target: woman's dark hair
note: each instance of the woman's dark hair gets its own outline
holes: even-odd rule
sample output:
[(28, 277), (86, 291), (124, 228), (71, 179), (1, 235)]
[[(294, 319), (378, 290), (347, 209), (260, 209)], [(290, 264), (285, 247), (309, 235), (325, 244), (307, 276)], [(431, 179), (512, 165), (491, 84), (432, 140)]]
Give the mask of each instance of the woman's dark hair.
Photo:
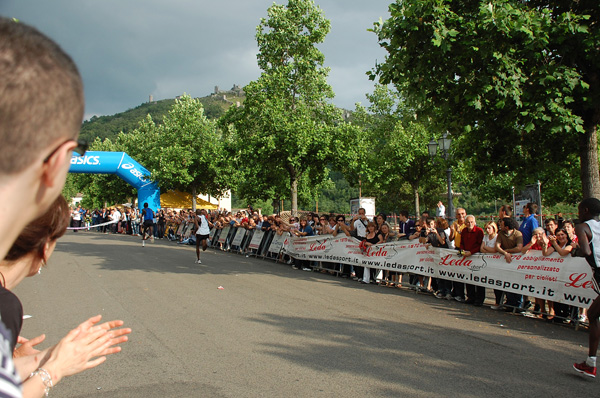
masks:
[(436, 220), (436, 224), (437, 228), (442, 228), (440, 229), (446, 230), (449, 226), (447, 220), (441, 217), (438, 217)]
[(560, 232), (564, 233), (566, 235), (567, 239), (567, 245), (570, 245), (572, 243), (571, 239), (569, 235), (564, 228), (558, 228), (555, 232), (555, 236)]
[(48, 242), (53, 242), (65, 234), (70, 218), (70, 212), (66, 201), (61, 194), (58, 197), (44, 214), (26, 226), (7, 254), (4, 260), (15, 261), (30, 254), (33, 254), (40, 259), (44, 258), (45, 247)]

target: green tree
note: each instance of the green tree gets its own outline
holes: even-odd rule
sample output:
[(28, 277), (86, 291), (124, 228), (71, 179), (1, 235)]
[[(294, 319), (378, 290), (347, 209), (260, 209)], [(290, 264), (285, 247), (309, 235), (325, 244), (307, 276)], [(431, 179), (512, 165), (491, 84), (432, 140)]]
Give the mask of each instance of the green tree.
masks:
[(207, 194), (216, 197), (221, 197), (230, 188), (230, 180), (235, 173), (224, 151), (224, 142), (216, 128), (216, 122), (208, 120), (204, 114), (203, 105), (197, 100), (185, 95), (176, 101), (172, 108), (163, 119), (163, 124), (159, 126), (153, 125), (151, 119), (146, 121), (147, 125), (142, 125), (143, 130), (137, 130), (126, 139), (135, 141), (134, 145), (140, 148), (140, 144), (145, 142), (148, 146), (140, 155), (146, 152), (145, 165), (151, 173), (152, 179), (158, 180), (162, 190), (177, 189), (192, 194), (194, 209), (196, 195), (200, 193)]
[(330, 23), (312, 0), (290, 0), (286, 6), (274, 4), (267, 10), (268, 18), (262, 20), (257, 29), (256, 37), (259, 50), (257, 57), (258, 65), (262, 72), (260, 77), (245, 87), (246, 99), (242, 107), (230, 109), (223, 119), (223, 124), (229, 132), (234, 134), (232, 141), (237, 144), (229, 151), (243, 172), (239, 194), (246, 198), (262, 199), (291, 197), (293, 213), (298, 209), (298, 195), (306, 197), (314, 196), (316, 187), (327, 178), (327, 165), (332, 156), (331, 148), (334, 124), (341, 119), (340, 112), (328, 102), (334, 95), (326, 80), (328, 69), (323, 67), (324, 57), (315, 45), (323, 42), (330, 29)]
[[(600, 8), (595, 1), (568, 2), (556, 0), (536, 1), (505, 0), (489, 1), (476, 0), (454, 1), (426, 0), (405, 0), (390, 5), (391, 18), (374, 25), (380, 44), (388, 53), (385, 62), (376, 66), (370, 77), (378, 77), (382, 83), (394, 83), (420, 116), (430, 116), (435, 122), (456, 137), (459, 152), (466, 154), (465, 161), (473, 176), (472, 183), (486, 185), (491, 196), (509, 197), (510, 185), (520, 186), (541, 179), (546, 186), (565, 185), (562, 170), (574, 168), (574, 155), (579, 158), (581, 189), (584, 197), (600, 196), (600, 177), (598, 167), (597, 128), (600, 119), (600, 20)], [(578, 183), (568, 183), (569, 190), (578, 188)], [(503, 189), (493, 185), (494, 181), (504, 183)]]
[(400, 208), (410, 208), (410, 202), (414, 204), (415, 214), (420, 214), (420, 202), (431, 208), (437, 202), (442, 192), (445, 173), (441, 162), (433, 162), (428, 153), (427, 145), (432, 135), (425, 126), (414, 119), (414, 111), (406, 107), (399, 94), (387, 86), (377, 85), (373, 93), (366, 95), (370, 103), (368, 109), (358, 105), (353, 115), (352, 135), (357, 138), (353, 140), (349, 133), (344, 140), (361, 149), (361, 160), (356, 155), (350, 155), (349, 166), (354, 165), (362, 173), (367, 195), (377, 196), (377, 207), (391, 211)]

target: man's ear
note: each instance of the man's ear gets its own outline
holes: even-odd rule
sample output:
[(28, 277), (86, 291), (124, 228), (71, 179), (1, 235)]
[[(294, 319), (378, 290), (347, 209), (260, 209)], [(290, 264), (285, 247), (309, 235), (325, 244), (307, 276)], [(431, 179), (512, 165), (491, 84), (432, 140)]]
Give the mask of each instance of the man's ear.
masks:
[(46, 187), (54, 187), (58, 184), (62, 184), (64, 179), (65, 169), (70, 161), (72, 150), (74, 146), (72, 142), (69, 144), (65, 143), (45, 161), (41, 177), (42, 181)]

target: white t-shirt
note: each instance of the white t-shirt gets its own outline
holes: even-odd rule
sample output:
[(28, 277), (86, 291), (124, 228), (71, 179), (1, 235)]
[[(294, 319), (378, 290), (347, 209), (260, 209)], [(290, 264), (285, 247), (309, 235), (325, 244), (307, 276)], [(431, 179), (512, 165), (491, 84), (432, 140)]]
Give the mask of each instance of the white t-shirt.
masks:
[(442, 203), (441, 205), (439, 205), (436, 211), (436, 217), (440, 217), (445, 218), (445, 207)]
[(357, 234), (358, 237), (362, 237), (362, 238), (366, 237), (367, 233), (367, 229), (366, 226), (370, 221), (369, 219), (363, 220), (359, 218), (354, 223), (354, 229), (356, 230)]
[(198, 220), (199, 227), (196, 232), (196, 235), (208, 235), (210, 234), (210, 230), (207, 218), (203, 215), (197, 216)]
[(449, 248), (451, 249), (455, 249), (455, 245), (454, 240), (450, 240), (451, 229), (449, 228), (448, 228), (444, 230), (444, 232), (446, 235), (446, 243), (447, 243)]
[(495, 247), (498, 234), (495, 235), (494, 238), (490, 239), (488, 234), (485, 234), (483, 240), (484, 245), (491, 248)]
[(596, 267), (600, 267), (600, 222), (593, 219), (585, 222), (589, 227), (592, 234), (592, 238), (590, 242), (592, 251), (592, 256), (595, 260)]

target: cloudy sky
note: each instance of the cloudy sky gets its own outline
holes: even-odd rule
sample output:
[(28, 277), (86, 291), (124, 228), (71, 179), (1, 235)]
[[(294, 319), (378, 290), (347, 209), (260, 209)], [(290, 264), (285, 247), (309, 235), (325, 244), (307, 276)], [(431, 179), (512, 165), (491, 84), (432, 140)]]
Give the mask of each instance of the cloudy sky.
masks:
[[(96, 115), (109, 115), (135, 107), (144, 102), (152, 95), (155, 100), (175, 97), (185, 92), (195, 97), (205, 96), (213, 92), (215, 85), (227, 90), (235, 84), (243, 86), (260, 76), (256, 61), (257, 48), (254, 31), (274, 0), (21, 0), (0, 0), (0, 15), (16, 18), (37, 28), (55, 40), (74, 58), (84, 79), (86, 99), (86, 118)], [(365, 94), (372, 91), (373, 83), (368, 80), (366, 72), (383, 60), (385, 53), (378, 45), (376, 35), (366, 31), (381, 17), (385, 20), (389, 15), (388, 6), (393, 0), (315, 0), (331, 23), (331, 31), (320, 48), (325, 56), (325, 66), (330, 67), (329, 82), (336, 94), (334, 104), (352, 110), (356, 102), (366, 103)], [(287, 0), (277, 0), (277, 4), (287, 4)]]

